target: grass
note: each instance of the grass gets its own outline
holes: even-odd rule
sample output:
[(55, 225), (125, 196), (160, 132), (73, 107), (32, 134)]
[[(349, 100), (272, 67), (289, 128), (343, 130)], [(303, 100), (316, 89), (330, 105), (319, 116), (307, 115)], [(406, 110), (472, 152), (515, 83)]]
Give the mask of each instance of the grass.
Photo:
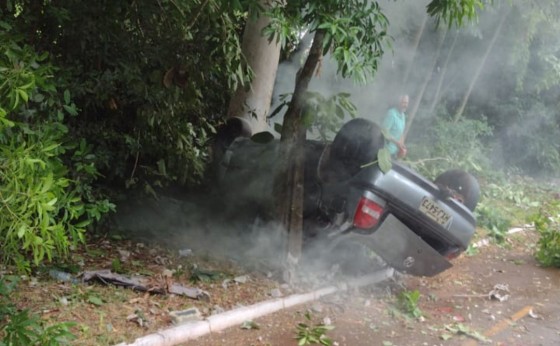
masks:
[[(69, 330), (76, 336), (71, 345), (112, 345), (122, 342), (131, 342), (136, 338), (173, 326), (169, 312), (194, 307), (198, 308), (205, 316), (209, 315), (216, 305), (228, 311), (240, 304), (249, 305), (269, 298), (267, 294), (278, 286), (276, 282), (259, 273), (250, 273), (250, 280), (242, 284), (231, 281), (227, 288), (222, 285), (224, 279), (246, 274), (244, 269), (231, 262), (211, 259), (207, 256), (198, 256), (180, 257), (174, 252), (155, 246), (141, 245), (129, 240), (117, 240), (101, 238), (91, 240), (86, 247), (75, 250), (69, 262), (45, 267), (28, 277), (22, 277), (11, 298), (18, 309), (28, 309), (48, 324), (70, 321), (77, 322)], [(115, 269), (127, 275), (142, 273), (151, 275), (152, 279), (157, 280), (165, 270), (175, 273), (172, 277), (173, 282), (188, 287), (195, 287), (211, 293), (210, 301), (197, 300), (182, 296), (145, 293), (100, 282), (75, 284), (57, 281), (48, 275), (50, 268), (63, 269), (70, 273), (77, 273), (88, 270)], [(192, 283), (193, 268), (222, 274), (215, 279), (203, 280)], [(121, 258), (119, 250), (129, 251), (130, 255), (126, 258)], [(5, 268), (4, 273), (9, 274), (11, 268)]]

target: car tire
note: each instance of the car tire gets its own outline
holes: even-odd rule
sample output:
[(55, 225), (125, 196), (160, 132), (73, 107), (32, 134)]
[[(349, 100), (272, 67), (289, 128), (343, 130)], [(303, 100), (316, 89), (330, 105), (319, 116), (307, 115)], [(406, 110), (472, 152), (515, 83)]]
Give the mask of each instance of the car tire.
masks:
[(438, 176), (434, 181), (434, 182), (440, 189), (443, 193), (450, 195), (448, 196), (458, 200), (470, 210), (473, 212), (480, 198), (480, 187), (477, 180), (474, 176), (463, 170), (456, 169), (446, 171)]
[(217, 161), (222, 158), (223, 154), (235, 139), (239, 137), (244, 137), (248, 138), (253, 135), (250, 123), (245, 119), (238, 117), (231, 117), (223, 124), (217, 128), (215, 137), (212, 145), (212, 149), (214, 157), (214, 161)]
[(362, 165), (372, 162), (376, 160), (378, 151), (384, 146), (384, 137), (380, 127), (375, 123), (369, 120), (362, 118), (355, 118), (343, 125), (336, 135), (329, 149), (328, 169), (332, 170), (335, 174), (336, 178), (341, 179), (348, 178), (354, 175), (360, 170)]

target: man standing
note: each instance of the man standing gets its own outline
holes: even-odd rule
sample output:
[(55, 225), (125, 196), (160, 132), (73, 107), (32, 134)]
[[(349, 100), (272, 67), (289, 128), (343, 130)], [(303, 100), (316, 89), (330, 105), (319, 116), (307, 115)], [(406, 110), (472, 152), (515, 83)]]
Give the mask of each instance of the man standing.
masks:
[(408, 109), (409, 99), (408, 95), (401, 95), (399, 98), (399, 102), (397, 106), (394, 106), (389, 109), (383, 120), (382, 126), (386, 137), (386, 147), (389, 151), (392, 157), (402, 158), (406, 156), (407, 150), (404, 141), (403, 135), (406, 124), (406, 118), (405, 111)]

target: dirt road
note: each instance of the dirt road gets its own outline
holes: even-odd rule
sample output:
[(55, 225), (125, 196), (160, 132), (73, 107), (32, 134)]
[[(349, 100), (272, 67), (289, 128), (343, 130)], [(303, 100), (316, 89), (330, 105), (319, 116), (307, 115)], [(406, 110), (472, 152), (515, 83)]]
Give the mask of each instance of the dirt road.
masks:
[[(403, 277), (394, 284), (331, 296), (321, 301), (279, 312), (254, 321), (259, 329), (245, 329), (234, 327), (218, 333), (214, 333), (192, 342), (187, 345), (298, 345), (295, 338), (297, 323), (306, 322), (304, 311), (310, 311), (313, 323), (329, 322), (336, 328), (326, 333), (338, 346), (378, 345), (382, 346), (435, 345), (473, 345), (482, 344), (511, 346), (516, 345), (560, 345), (560, 270), (540, 268), (532, 256), (536, 235), (530, 231), (515, 235), (505, 246), (490, 245), (480, 248), (477, 254), (456, 259), (453, 268), (433, 278)], [(417, 306), (423, 314), (419, 319), (410, 316), (397, 307), (395, 297), (401, 289), (421, 292)]]

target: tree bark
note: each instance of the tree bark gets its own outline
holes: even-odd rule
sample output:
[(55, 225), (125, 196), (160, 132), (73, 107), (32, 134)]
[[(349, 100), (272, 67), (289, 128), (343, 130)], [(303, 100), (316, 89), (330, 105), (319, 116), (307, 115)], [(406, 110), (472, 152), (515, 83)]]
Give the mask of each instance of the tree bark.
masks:
[(469, 98), (481, 72), (492, 49), (500, 33), (502, 27), (511, 10), (510, 6), (507, 13), (503, 15), (497, 27), (481, 61), (480, 62), (474, 75), (470, 83), (467, 91), (464, 96), (462, 101), (454, 117), (454, 122), (457, 122), (459, 120), (463, 113)]
[[(250, 84), (240, 86), (235, 92), (230, 102), (228, 112), (228, 117), (240, 117), (248, 121), (251, 125), (252, 133), (263, 131), (268, 128), (267, 117), (270, 107), (273, 90), (280, 54), (280, 44), (275, 41), (270, 41), (262, 35), (262, 31), (270, 22), (270, 18), (260, 14), (256, 19), (248, 19), (244, 32), (242, 42), (242, 51), (249, 66), (254, 71), (254, 77)], [(269, 0), (261, 0), (260, 2), (263, 7), (269, 8)]]
[(304, 144), (306, 136), (306, 131), (301, 121), (303, 101), (303, 95), (307, 90), (312, 77), (322, 56), (324, 34), (324, 30), (317, 30), (308, 56), (303, 67), (297, 73), (295, 86), (291, 101), (285, 114), (282, 128), (280, 153), (279, 158), (283, 168), (275, 183), (275, 195), (277, 199), (277, 214), (281, 223), (288, 233), (286, 260), (287, 267), (297, 264), (302, 253), (303, 227), (302, 217), (303, 213), (303, 205), (304, 171), (303, 167), (304, 157)]

